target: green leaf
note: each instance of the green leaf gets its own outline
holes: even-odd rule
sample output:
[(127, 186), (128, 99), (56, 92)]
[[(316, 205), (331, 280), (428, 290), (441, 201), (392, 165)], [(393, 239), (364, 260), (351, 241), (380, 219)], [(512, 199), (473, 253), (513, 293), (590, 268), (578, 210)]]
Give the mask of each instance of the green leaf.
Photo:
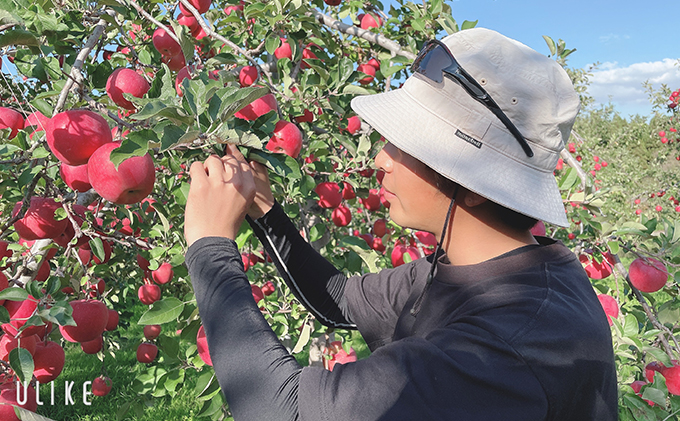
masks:
[(183, 109), (174, 106), (170, 106), (161, 100), (152, 100), (136, 113), (130, 116), (130, 118), (140, 121), (154, 117), (165, 117), (176, 123), (183, 124), (192, 124), (194, 120), (193, 116), (188, 116)]
[(294, 354), (301, 352), (309, 341), (311, 334), (312, 329), (309, 323), (304, 323), (303, 329), (299, 338), (296, 344), (291, 353)]
[(233, 117), (234, 114), (257, 99), (269, 94), (269, 89), (265, 87), (248, 87), (242, 88), (228, 87), (218, 90), (216, 93), (220, 98), (222, 102), (219, 114), (220, 120), (224, 122)]
[(649, 400), (662, 407), (666, 406), (667, 393), (664, 393), (664, 391), (651, 387), (646, 387), (642, 394), (642, 399)]
[(545, 35), (543, 35), (543, 38), (548, 46), (549, 49), (551, 54), (550, 53), (551, 56), (556, 54), (556, 48), (554, 40), (550, 37)]
[(169, 125), (164, 127), (163, 131), (163, 135), (161, 139), (161, 145), (160, 152), (165, 152), (170, 148), (180, 143), (180, 139), (184, 136), (185, 132), (183, 129), (175, 125)]
[(9, 362), (11, 367), (22, 382), (30, 381), (32, 377), (34, 369), (34, 365), (33, 358), (28, 350), (17, 347), (10, 351), (9, 356)]
[(8, 310), (4, 306), (0, 306), (0, 324), (9, 323), (10, 321), (10, 316)]
[(459, 31), (458, 25), (453, 17), (449, 15), (444, 15), (444, 16), (436, 19), (436, 22), (440, 24), (443, 29), (450, 35), (455, 33)]
[(560, 190), (566, 190), (570, 189), (577, 183), (579, 179), (578, 174), (576, 170), (572, 168), (568, 168), (563, 175), (559, 181), (558, 186)]
[(148, 152), (149, 142), (158, 142), (157, 134), (153, 131), (148, 129), (143, 129), (143, 130), (132, 132), (127, 135), (125, 139), (121, 142), (121, 146), (111, 151), (110, 158), (116, 169), (122, 162), (131, 157), (138, 156), (143, 156)]
[(179, 315), (181, 314), (184, 307), (184, 303), (175, 297), (167, 297), (152, 304), (151, 308), (140, 317), (138, 324), (142, 325), (161, 324), (167, 323), (176, 320)]
[[(37, 413), (30, 411), (18, 406), (14, 406), (15, 413), (18, 415), (20, 420), (25, 421), (56, 421), (54, 420), (37, 414)], [(22, 392), (21, 391), (23, 397), (23, 390)]]
[(0, 292), (0, 300), (18, 301), (22, 301), (28, 299), (28, 294), (23, 288), (13, 287), (11, 288), (7, 288), (1, 291)]
[(367, 95), (371, 94), (371, 92), (365, 88), (354, 85), (346, 85), (343, 89), (343, 94), (356, 95)]
[(461, 30), (469, 29), (473, 28), (477, 25), (478, 21), (478, 20), (473, 21), (469, 21), (465, 20), (461, 26)]
[(103, 242), (100, 237), (95, 237), (90, 240), (89, 241), (90, 248), (94, 256), (102, 262), (105, 260), (105, 252), (103, 244)]
[(23, 29), (12, 29), (4, 32), (0, 35), (0, 48), (13, 45), (39, 46), (40, 43), (37, 37), (32, 33)]

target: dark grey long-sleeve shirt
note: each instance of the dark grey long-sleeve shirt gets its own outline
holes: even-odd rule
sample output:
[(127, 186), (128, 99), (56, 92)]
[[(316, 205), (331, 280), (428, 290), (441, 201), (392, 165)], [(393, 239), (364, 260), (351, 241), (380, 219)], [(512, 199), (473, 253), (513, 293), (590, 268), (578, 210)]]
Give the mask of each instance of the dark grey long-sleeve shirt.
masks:
[(335, 366), (333, 373), (317, 367), (301, 367), (276, 338), (254, 302), (235, 242), (221, 238), (202, 238), (189, 248), (186, 258), (217, 377), (236, 420), (470, 420), (617, 420), (617, 389), (610, 330), (603, 311), (579, 261), (564, 245), (551, 239), (539, 238), (541, 245), (522, 248), (477, 265), (452, 266), (439, 259), (436, 275), (416, 318), (408, 311), (423, 289), (430, 264), (425, 258), (379, 273), (347, 278), (319, 255), (298, 235), (298, 231), (277, 204), (267, 215), (251, 224), (287, 283), (305, 306), (324, 324), (359, 329), (374, 353), (363, 361)]

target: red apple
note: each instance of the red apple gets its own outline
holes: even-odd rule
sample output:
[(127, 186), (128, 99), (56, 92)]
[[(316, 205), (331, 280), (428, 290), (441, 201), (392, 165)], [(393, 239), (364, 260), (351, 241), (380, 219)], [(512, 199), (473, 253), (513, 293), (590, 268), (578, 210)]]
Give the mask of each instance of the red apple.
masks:
[[(197, 9), (200, 14), (204, 13), (208, 11), (212, 3), (212, 0), (189, 0), (189, 2), (193, 7)], [(181, 12), (185, 15), (193, 15), (180, 1), (179, 6)]]
[(154, 32), (152, 36), (152, 41), (155, 48), (163, 55), (171, 57), (182, 53), (181, 45), (171, 37), (164, 29), (159, 27)]
[(618, 304), (615, 299), (615, 298), (609, 295), (605, 294), (598, 294), (598, 298), (608, 319), (609, 324), (611, 325), (613, 324), (612, 319), (618, 318), (619, 310)]
[(290, 45), (285, 38), (280, 38), (281, 42), (281, 46), (275, 49), (274, 54), (277, 58), (278, 59), (287, 58), (292, 60), (292, 50)]
[[(5, 276), (3, 272), (0, 271), (0, 291), (4, 290), (4, 289), (8, 288), (9, 284), (7, 277)], [(5, 301), (6, 300), (0, 300), (0, 305), (3, 305)]]
[(347, 119), (347, 126), (345, 130), (346, 130), (352, 135), (359, 131), (361, 127), (361, 121), (359, 117), (357, 116), (352, 116)]
[(67, 341), (74, 342), (86, 342), (94, 340), (104, 332), (108, 322), (108, 309), (103, 302), (96, 300), (86, 300), (82, 299), (69, 302), (73, 310), (72, 316), (77, 326), (60, 326), (59, 328), (62, 335)]
[[(10, 322), (8, 323), (2, 324), (2, 330), (9, 335), (15, 336), (22, 327), (26, 324), (26, 320), (35, 314), (37, 310), (37, 301), (34, 297), (29, 295), (27, 299), (22, 301), (5, 301), (4, 306), (8, 311), (10, 318)], [(30, 335), (38, 334), (45, 326), (30, 326), (22, 330), (20, 337), (32, 336)]]
[(383, 218), (379, 219), (378, 219), (374, 222), (372, 231), (374, 235), (378, 237), (382, 237), (386, 235), (389, 231), (387, 225), (387, 220)]
[(103, 375), (93, 380), (91, 390), (93, 395), (98, 396), (105, 396), (109, 394), (112, 387), (112, 382), (110, 378)]
[(10, 128), (11, 130), (8, 139), (11, 139), (15, 137), (19, 130), (23, 130), (25, 122), (22, 114), (15, 110), (11, 108), (4, 107), (0, 107), (0, 129), (5, 129)]
[(253, 298), (254, 299), (256, 303), (264, 299), (264, 295), (260, 287), (254, 284), (251, 284), (251, 290)]
[(674, 366), (666, 368), (661, 372), (664, 377), (666, 381), (666, 385), (669, 393), (675, 395), (680, 395), (680, 366), (674, 365)]
[(629, 268), (629, 278), (632, 285), (641, 291), (649, 293), (658, 291), (665, 286), (668, 278), (668, 272), (664, 264), (660, 261), (650, 258), (646, 260), (641, 258), (636, 258), (631, 264)]
[(201, 27), (198, 21), (192, 14), (188, 14), (180, 13), (177, 17), (177, 23), (184, 26), (188, 27), (192, 35), (195, 35)]
[(116, 329), (118, 325), (119, 321), (119, 315), (117, 311), (113, 309), (109, 309), (108, 312), (108, 317), (107, 324), (105, 328), (105, 331), (112, 331)]
[(104, 264), (108, 262), (111, 256), (112, 252), (112, 248), (111, 244), (108, 240), (104, 240), (103, 242), (104, 256), (103, 261), (98, 258), (91, 250), (89, 242), (85, 243), (78, 248), (77, 252), (80, 259), (85, 266), (90, 266), (92, 261), (95, 265)]
[(340, 204), (342, 200), (342, 195), (340, 191), (340, 187), (337, 183), (331, 182), (322, 182), (316, 186), (315, 191), (319, 197), (318, 203), (320, 207), (325, 208), (337, 208)]
[(192, 74), (194, 70), (194, 65), (190, 66), (186, 66), (181, 69), (178, 73), (176, 77), (175, 86), (177, 94), (181, 97), (183, 96), (182, 83), (184, 79), (192, 79)]
[(376, 211), (381, 207), (381, 203), (379, 194), (377, 189), (370, 189), (368, 198), (360, 198), (359, 201), (367, 210), (372, 211)]
[(21, 348), (25, 349), (32, 355), (34, 355), (36, 348), (36, 344), (38, 339), (36, 335), (32, 335), (24, 337), (19, 338), (15, 338), (10, 335), (6, 334), (0, 338), (0, 359), (4, 361), (9, 361), (9, 354), (13, 349), (17, 348)]
[(127, 204), (138, 203), (153, 191), (155, 180), (155, 169), (153, 159), (149, 153), (142, 156), (133, 156), (120, 163), (117, 170), (110, 158), (111, 151), (119, 147), (120, 143), (112, 142), (97, 149), (88, 162), (88, 173), (90, 182), (95, 191), (105, 199), (117, 204)]
[(87, 169), (87, 164), (76, 166), (72, 166), (62, 162), (60, 165), (60, 175), (63, 181), (72, 189), (78, 192), (85, 192), (90, 190), (91, 186), (89, 181)]
[(62, 346), (58, 343), (49, 340), (42, 342), (38, 342), (33, 356), (34, 364), (34, 375), (41, 384), (49, 383), (57, 378), (62, 371), (65, 363), (65, 352)]
[(360, 64), (357, 69), (358, 72), (361, 72), (366, 74), (369, 75), (357, 81), (361, 84), (364, 85), (370, 84), (374, 79), (374, 77), (376, 73), (376, 69), (372, 65), (366, 64)]
[(277, 102), (273, 94), (267, 94), (262, 97), (257, 99), (240, 110), (235, 115), (235, 117), (250, 121), (254, 121), (259, 117), (273, 110), (277, 110)]
[(404, 255), (407, 254), (410, 256), (411, 262), (419, 258), (420, 258), (419, 253), (417, 248), (412, 246), (406, 246), (402, 244), (396, 244), (394, 248), (391, 253), (391, 260), (393, 267), (397, 267), (405, 263), (404, 259)]
[(155, 282), (159, 284), (165, 284), (171, 281), (174, 275), (173, 269), (171, 263), (165, 262), (160, 265), (158, 269), (152, 271), (152, 277)]
[(341, 2), (341, 0), (324, 0), (325, 3), (330, 6), (338, 6)]
[(239, 75), (239, 82), (241, 87), (245, 87), (253, 85), (257, 81), (258, 77), (258, 69), (254, 66), (245, 66), (241, 68)]
[(348, 225), (351, 221), (352, 215), (351, 210), (346, 206), (342, 205), (335, 208), (332, 213), (331, 217), (334, 224), (339, 227), (343, 227)]
[(655, 372), (663, 373), (666, 368), (664, 364), (660, 362), (656, 361), (652, 361), (645, 366), (645, 377), (649, 383), (654, 381)]
[[(69, 221), (68, 219), (56, 220), (54, 215), (56, 210), (63, 206), (51, 198), (32, 197), (30, 201), (29, 207), (23, 218), (16, 221), (13, 226), (20, 237), (26, 240), (48, 239), (55, 238), (62, 234), (66, 228)], [(14, 217), (18, 214), (22, 206), (23, 202), (18, 202), (11, 213)]]
[(151, 363), (156, 358), (158, 353), (158, 349), (156, 345), (148, 342), (144, 342), (139, 345), (137, 349), (136, 355), (137, 359), (140, 363)]
[(275, 126), (273, 134), (266, 146), (267, 150), (277, 153), (284, 153), (294, 158), (297, 158), (302, 147), (302, 134), (299, 128), (294, 124), (284, 120), (279, 120)]
[(343, 199), (348, 200), (354, 199), (356, 196), (355, 192), (351, 184), (347, 183), (348, 182), (343, 181), (343, 188), (342, 193)]
[(130, 110), (136, 110), (135, 104), (124, 98), (123, 93), (128, 93), (137, 98), (141, 98), (147, 93), (150, 88), (149, 84), (145, 78), (132, 69), (126, 68), (116, 68), (109, 77), (106, 84), (106, 91), (108, 96), (114, 103), (123, 108)]
[(202, 361), (207, 365), (212, 366), (212, 362), (208, 347), (207, 336), (206, 338), (204, 327), (201, 325), (198, 331), (196, 342), (197, 342), (198, 353)]
[(162, 330), (162, 329), (161, 325), (156, 324), (154, 325), (145, 325), (143, 329), (143, 331), (145, 338), (149, 341), (156, 339), (160, 334)]
[(532, 227), (530, 231), (532, 235), (537, 236), (545, 236), (546, 234), (546, 229), (545, 225), (543, 221), (537, 221), (537, 223)]
[(105, 119), (98, 114), (87, 110), (68, 110), (55, 115), (49, 122), (46, 129), (46, 139), (51, 150), (59, 160), (73, 166), (85, 165), (93, 153), (103, 145), (112, 142), (112, 135), (108, 124)]
[(273, 282), (272, 281), (268, 281), (264, 283), (264, 284), (261, 288), (262, 292), (265, 296), (269, 296), (275, 292), (276, 288)]
[(324, 364), (324, 368), (328, 369), (329, 371), (333, 371), (335, 364), (344, 364), (357, 361), (357, 356), (355, 350), (351, 348), (349, 354), (346, 352), (342, 346), (342, 342), (338, 341), (332, 341), (329, 345), (324, 351), (325, 354), (333, 356), (329, 359), (325, 358), (323, 360)]
[(357, 19), (359, 20), (361, 28), (366, 30), (372, 27), (379, 28), (382, 24), (382, 20), (379, 16), (375, 16), (370, 13), (365, 14), (361, 14), (357, 15)]
[(24, 129), (31, 127), (35, 128), (31, 136), (35, 133), (40, 132), (45, 130), (49, 122), (50, 118), (47, 117), (39, 111), (35, 111), (28, 115), (24, 123)]
[(138, 290), (138, 297), (142, 303), (146, 305), (150, 305), (157, 301), (161, 298), (161, 290), (159, 286), (154, 284), (143, 284)]
[(584, 268), (588, 276), (592, 279), (604, 279), (611, 275), (614, 265), (613, 256), (608, 252), (603, 253), (603, 258), (601, 262), (598, 262), (590, 257), (590, 253), (583, 254), (579, 256), (580, 261), (585, 264)]
[(380, 69), (380, 63), (377, 59), (373, 58), (372, 58), (365, 64), (367, 64), (375, 68), (376, 71)]
[(184, 55), (181, 51), (180, 53), (172, 56), (165, 56), (165, 55), (161, 57), (162, 62), (166, 64), (170, 70), (175, 71), (179, 71), (186, 66), (186, 60)]
[(225, 7), (224, 11), (227, 16), (228, 16), (233, 12), (235, 13), (242, 12), (244, 8), (244, 4), (242, 0), (241, 1), (239, 5), (230, 5)]
[(103, 349), (103, 336), (101, 335), (91, 341), (81, 342), (81, 348), (84, 353), (89, 354), (96, 354)]
[(20, 421), (20, 418), (15, 414), (14, 405), (18, 406), (29, 411), (36, 412), (38, 407), (36, 399), (36, 393), (34, 387), (29, 385), (24, 389), (23, 385), (19, 387), (19, 396), (21, 401), (25, 401), (25, 403), (20, 405), (17, 400), (17, 391), (15, 382), (12, 382), (0, 385), (0, 419), (3, 421)]
[(302, 62), (300, 68), (302, 69), (306, 69), (310, 68), (310, 67), (306, 60), (309, 59), (316, 59), (318, 58), (315, 53), (308, 48), (305, 48), (302, 53)]

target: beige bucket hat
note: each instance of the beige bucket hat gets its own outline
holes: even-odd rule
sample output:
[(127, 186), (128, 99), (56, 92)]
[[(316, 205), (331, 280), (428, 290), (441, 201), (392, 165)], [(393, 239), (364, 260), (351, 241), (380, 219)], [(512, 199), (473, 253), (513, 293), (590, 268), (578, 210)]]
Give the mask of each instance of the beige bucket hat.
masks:
[(489, 108), (472, 97), (460, 84), (446, 76), (438, 83), (418, 73), (408, 78), (401, 88), (384, 93), (355, 97), (350, 104), (356, 113), (393, 144), (449, 179), (501, 205), (533, 218), (564, 227), (569, 225), (561, 195), (553, 172), (580, 107), (579, 98), (568, 75), (558, 63), (522, 44), (489, 29), (473, 28), (456, 33), (442, 39), (462, 68), (480, 84), (524, 137), (533, 152), (530, 158), (515, 137)]

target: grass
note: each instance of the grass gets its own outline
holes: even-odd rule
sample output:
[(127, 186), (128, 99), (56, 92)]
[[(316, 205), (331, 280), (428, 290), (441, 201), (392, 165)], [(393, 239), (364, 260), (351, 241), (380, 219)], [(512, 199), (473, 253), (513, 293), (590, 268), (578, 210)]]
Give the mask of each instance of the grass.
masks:
[[(65, 342), (66, 364), (61, 374), (54, 382), (54, 405), (51, 404), (51, 385), (40, 385), (40, 399), (43, 403), (38, 409), (38, 414), (59, 421), (75, 420), (84, 421), (108, 421), (118, 419), (117, 414), (125, 408), (130, 408), (122, 419), (139, 421), (156, 420), (160, 419), (178, 421), (196, 419), (195, 414), (199, 413), (203, 403), (196, 399), (195, 386), (199, 372), (189, 367), (185, 372), (184, 382), (177, 386), (177, 392), (174, 397), (167, 396), (155, 398), (149, 394), (141, 395), (132, 388), (138, 375), (155, 366), (165, 358), (162, 350), (153, 364), (141, 364), (136, 359), (136, 348), (143, 339), (143, 327), (135, 323), (147, 307), (134, 308), (132, 313), (121, 315), (121, 321), (126, 320), (130, 321), (129, 326), (119, 326), (117, 332), (105, 332), (105, 343), (115, 342), (121, 349), (113, 349), (115, 357), (108, 352), (97, 355), (88, 355), (82, 351), (79, 344)], [(101, 374), (102, 362), (102, 358), (108, 376), (112, 379), (113, 385), (111, 392), (105, 397), (88, 395), (89, 406), (83, 402), (83, 383), (93, 380)], [(66, 381), (73, 385), (70, 392), (73, 402), (66, 404)], [(173, 338), (175, 326), (163, 325), (164, 333)]]

